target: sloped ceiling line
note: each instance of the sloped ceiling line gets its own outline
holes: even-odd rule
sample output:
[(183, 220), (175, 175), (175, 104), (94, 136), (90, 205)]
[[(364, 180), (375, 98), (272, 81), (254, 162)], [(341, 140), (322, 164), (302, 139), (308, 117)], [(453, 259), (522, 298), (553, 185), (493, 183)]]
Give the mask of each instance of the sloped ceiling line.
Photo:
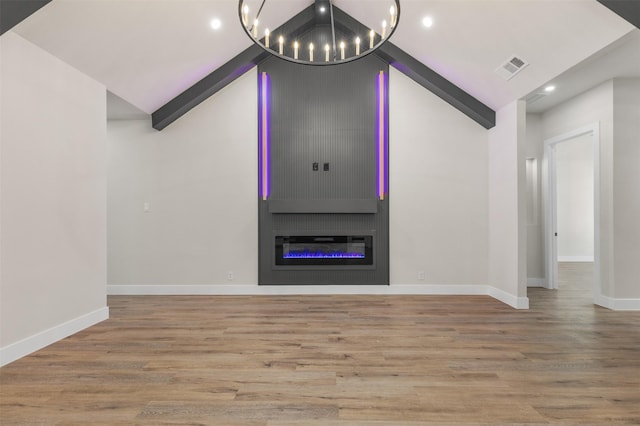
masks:
[[(269, 56), (267, 52), (258, 46), (254, 44), (177, 96), (159, 109), (152, 113), (152, 127), (158, 131), (163, 129), (193, 108), (244, 74)], [(314, 5), (311, 5), (272, 32), (279, 33), (295, 34), (311, 27), (315, 21)]]
[(439, 74), (429, 68), (393, 44), (388, 42), (381, 47), (377, 53), (382, 59), (420, 85), (433, 93), (487, 129), (489, 129), (495, 126), (495, 111), (479, 101), (457, 86), (447, 80)]
[[(487, 129), (495, 127), (495, 112), (490, 108), (393, 44), (387, 41), (374, 53), (398, 70), (460, 111)], [(152, 115), (152, 127), (157, 130), (163, 129), (193, 108), (223, 88), (268, 57), (269, 53), (254, 44), (222, 66), (211, 73), (157, 110)], [(311, 5), (273, 32), (290, 34), (303, 32), (315, 23), (315, 5)], [(334, 5), (334, 14), (336, 25), (341, 25), (347, 28), (363, 25)]]
[(251, 69), (267, 57), (269, 54), (259, 47), (255, 45), (253, 45), (199, 81), (163, 106), (152, 113), (152, 127), (157, 130), (162, 130), (202, 102), (219, 91)]
[[(392, 43), (387, 40), (375, 53), (379, 57), (416, 82), (462, 112), (485, 128), (489, 129), (495, 126), (495, 111), (479, 101), (475, 98)], [(336, 11), (336, 19), (342, 24), (352, 28), (362, 25), (350, 15), (335, 7)]]

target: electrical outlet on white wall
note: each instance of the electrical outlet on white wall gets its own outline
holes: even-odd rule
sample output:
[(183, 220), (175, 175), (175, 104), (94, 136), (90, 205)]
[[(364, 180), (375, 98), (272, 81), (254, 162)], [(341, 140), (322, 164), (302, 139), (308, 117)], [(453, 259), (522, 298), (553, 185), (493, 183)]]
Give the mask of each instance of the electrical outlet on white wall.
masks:
[(418, 280), (425, 280), (425, 272), (423, 271), (418, 271), (417, 276)]
[(229, 281), (233, 281), (234, 277), (233, 271), (229, 271), (227, 275), (227, 280)]

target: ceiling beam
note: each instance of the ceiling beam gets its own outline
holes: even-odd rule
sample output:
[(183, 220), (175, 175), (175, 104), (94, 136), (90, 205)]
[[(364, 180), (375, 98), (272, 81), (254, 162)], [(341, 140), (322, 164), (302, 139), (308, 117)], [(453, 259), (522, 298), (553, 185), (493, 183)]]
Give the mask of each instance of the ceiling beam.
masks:
[(454, 107), (487, 129), (489, 129), (495, 126), (495, 112), (490, 108), (422, 63), (405, 52), (390, 42), (386, 42), (376, 52), (376, 54), (395, 68)]
[(0, 35), (1, 35), (8, 31), (52, 0), (0, 0)]
[(640, 1), (636, 0), (598, 0), (598, 2), (611, 10), (638, 28), (640, 28)]
[[(489, 129), (495, 126), (495, 112), (490, 108), (401, 49), (387, 40), (375, 53), (375, 54), (413, 80), (471, 118), (485, 128)], [(336, 19), (336, 25), (340, 24), (350, 28), (359, 28), (361, 33), (365, 33), (369, 30), (355, 19), (338, 8), (334, 8)]]
[(185, 114), (190, 110), (223, 88), (248, 71), (261, 61), (268, 56), (268, 53), (258, 46), (254, 44), (180, 94), (159, 109), (152, 113), (152, 125), (154, 129), (159, 130), (163, 129)]
[[(255, 43), (251, 46), (177, 96), (159, 109), (152, 113), (152, 125), (154, 129), (161, 130), (185, 114), (190, 110), (241, 76), (270, 55)], [(312, 4), (273, 32), (296, 35), (305, 31), (313, 26), (315, 18), (314, 6)]]

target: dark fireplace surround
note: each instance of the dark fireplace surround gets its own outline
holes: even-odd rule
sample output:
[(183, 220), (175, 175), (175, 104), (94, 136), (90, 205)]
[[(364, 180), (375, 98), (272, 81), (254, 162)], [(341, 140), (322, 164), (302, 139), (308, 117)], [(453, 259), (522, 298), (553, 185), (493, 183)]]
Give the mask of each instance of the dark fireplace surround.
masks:
[[(388, 246), (388, 115), (386, 88), (388, 64), (374, 55), (350, 63), (328, 67), (317, 67), (294, 64), (272, 57), (258, 65), (260, 146), (264, 132), (268, 135), (268, 148), (259, 147), (259, 285), (389, 285)], [(379, 86), (381, 70), (384, 76), (385, 89), (381, 98)], [(382, 119), (385, 126), (380, 127), (380, 101), (384, 105)], [(381, 180), (385, 185), (382, 195), (379, 187)], [(267, 172), (266, 186), (263, 177), (263, 167)], [(261, 89), (267, 78), (268, 90)], [(378, 144), (381, 133), (385, 145)]]

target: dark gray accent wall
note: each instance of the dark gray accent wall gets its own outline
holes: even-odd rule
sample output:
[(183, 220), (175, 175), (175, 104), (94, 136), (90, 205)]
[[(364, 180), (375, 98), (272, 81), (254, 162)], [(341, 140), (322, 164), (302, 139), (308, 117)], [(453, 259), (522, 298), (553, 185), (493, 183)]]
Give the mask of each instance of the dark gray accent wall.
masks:
[[(387, 65), (383, 61), (365, 58), (348, 66), (312, 67), (288, 63), (275, 59), (259, 67), (259, 72), (267, 72), (270, 77), (272, 91), (271, 106), (271, 150), (272, 184), (271, 195), (273, 199), (358, 199), (375, 198), (376, 154), (375, 148), (376, 128), (376, 84), (379, 70), (387, 70)], [(313, 163), (318, 163), (318, 171), (313, 171)], [(329, 165), (329, 171), (323, 171), (325, 163)]]
[(377, 213), (378, 204), (376, 199), (306, 199), (271, 199), (268, 205), (270, 213), (347, 213), (351, 214), (360, 213)]
[[(377, 200), (376, 184), (377, 170), (376, 108), (378, 75), (381, 70), (388, 74), (388, 63), (373, 55), (359, 61), (328, 67), (317, 67), (294, 64), (272, 57), (261, 63), (257, 71), (269, 73), (271, 93), (270, 107), (271, 173), (271, 188), (269, 201), (259, 200), (259, 284), (389, 284), (388, 257), (388, 200)], [(275, 266), (274, 235), (309, 235), (374, 235), (374, 267), (340, 266), (289, 267)]]

